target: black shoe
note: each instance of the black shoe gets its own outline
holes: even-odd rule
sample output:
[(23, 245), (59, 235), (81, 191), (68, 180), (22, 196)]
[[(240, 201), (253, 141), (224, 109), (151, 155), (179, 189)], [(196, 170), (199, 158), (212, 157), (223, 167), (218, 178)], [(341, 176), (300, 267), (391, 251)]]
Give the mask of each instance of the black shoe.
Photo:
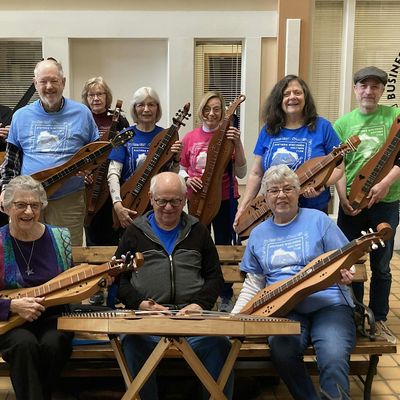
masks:
[(104, 301), (104, 295), (103, 291), (99, 291), (90, 297), (89, 302), (90, 304), (95, 305), (103, 305)]

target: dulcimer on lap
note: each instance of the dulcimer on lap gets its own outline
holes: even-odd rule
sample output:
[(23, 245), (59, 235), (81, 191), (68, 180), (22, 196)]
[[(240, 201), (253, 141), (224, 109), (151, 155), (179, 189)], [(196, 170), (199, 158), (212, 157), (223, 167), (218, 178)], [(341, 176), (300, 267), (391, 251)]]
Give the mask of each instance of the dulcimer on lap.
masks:
[[(171, 147), (179, 138), (178, 132), (181, 125), (185, 126), (184, 121), (189, 118), (190, 103), (186, 103), (182, 110), (178, 110), (169, 129), (165, 129), (156, 135), (151, 142), (148, 153), (145, 160), (141, 166), (135, 170), (134, 174), (125, 182), (121, 186), (121, 192), (122, 205), (126, 208), (137, 211), (137, 216), (142, 215), (147, 209), (149, 205), (148, 191), (149, 192), (151, 178), (159, 172), (166, 164), (170, 162), (174, 155), (171, 150)], [(113, 225), (114, 229), (119, 228), (120, 224), (119, 219), (113, 209)]]
[(388, 239), (393, 235), (393, 231), (388, 223), (382, 223), (377, 226), (377, 232), (364, 233), (361, 237), (352, 241), (340, 249), (325, 253), (315, 259), (308, 264), (298, 273), (292, 277), (268, 286), (263, 289), (254, 296), (244, 307), (239, 313), (246, 314), (268, 316), (277, 316), (281, 317), (285, 316), (302, 300), (309, 295), (316, 292), (327, 288), (335, 283), (339, 282), (341, 278), (340, 269), (349, 269), (365, 254), (378, 247), (378, 243), (384, 245), (383, 241)]
[(208, 225), (217, 214), (220, 207), (222, 195), (222, 181), (223, 175), (229, 163), (232, 159), (232, 155), (234, 150), (234, 144), (232, 140), (227, 139), (226, 133), (230, 126), (232, 116), (237, 108), (247, 97), (242, 94), (230, 105), (226, 111), (225, 116), (218, 130), (214, 132), (208, 147), (206, 164), (202, 177), (201, 175), (202, 184), (202, 188), (196, 192), (193, 192), (190, 198), (188, 206), (190, 214), (198, 218), (203, 224)]
[[(45, 297), (43, 305), (47, 307), (82, 301), (98, 291), (100, 286), (105, 284), (105, 277), (108, 275), (115, 276), (123, 272), (137, 269), (143, 265), (144, 259), (142, 253), (136, 253), (134, 257), (129, 253), (121, 259), (112, 259), (111, 261), (101, 265), (80, 264), (63, 272), (54, 278), (43, 284), (32, 288), (23, 288), (0, 291), (0, 299), (18, 299), (26, 297)], [(17, 326), (21, 325), (27, 321), (18, 314), (11, 314), (10, 318), (6, 321), (0, 321), (0, 335)]]
[(112, 148), (123, 144), (132, 138), (134, 133), (133, 128), (129, 127), (121, 131), (115, 138), (110, 141), (98, 141), (90, 143), (84, 146), (66, 162), (60, 165), (36, 173), (31, 176), (40, 182), (41, 182), (48, 196), (57, 191), (66, 179), (82, 170), (90, 171), (98, 167), (102, 162), (106, 160)]
[(400, 116), (397, 116), (393, 123), (387, 139), (381, 148), (358, 172), (355, 177), (351, 186), (349, 196), (349, 202), (353, 209), (361, 209), (366, 208), (370, 200), (367, 197), (371, 188), (385, 177), (393, 167), (400, 150)]
[[(96, 214), (103, 206), (109, 196), (109, 189), (107, 180), (107, 176), (110, 160), (107, 159), (98, 167), (93, 171), (93, 183), (86, 186), (86, 201), (87, 209), (85, 219), (85, 226), (89, 225)], [(122, 100), (117, 100), (114, 112), (113, 112), (111, 125), (107, 131), (103, 133), (100, 139), (102, 141), (108, 141), (115, 137), (123, 103)]]
[[(325, 185), (335, 168), (342, 162), (344, 154), (355, 150), (361, 142), (358, 136), (352, 136), (346, 142), (335, 148), (327, 155), (310, 159), (303, 164), (295, 171), (299, 178), (300, 184), (300, 194), (304, 193), (309, 187), (318, 190)], [(261, 194), (251, 201), (238, 220), (236, 231), (242, 239), (247, 238), (253, 228), (270, 217), (271, 212), (267, 204), (266, 195)]]

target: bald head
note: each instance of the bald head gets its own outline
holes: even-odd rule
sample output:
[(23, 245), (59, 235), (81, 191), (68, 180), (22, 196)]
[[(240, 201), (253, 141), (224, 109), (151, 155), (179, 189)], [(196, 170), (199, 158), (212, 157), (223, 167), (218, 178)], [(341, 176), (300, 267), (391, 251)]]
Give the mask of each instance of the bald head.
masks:
[(150, 189), (150, 194), (155, 195), (157, 191), (161, 190), (165, 187), (174, 188), (178, 196), (186, 195), (187, 187), (186, 189), (186, 184), (183, 178), (179, 175), (173, 172), (163, 172), (154, 176), (151, 180)]

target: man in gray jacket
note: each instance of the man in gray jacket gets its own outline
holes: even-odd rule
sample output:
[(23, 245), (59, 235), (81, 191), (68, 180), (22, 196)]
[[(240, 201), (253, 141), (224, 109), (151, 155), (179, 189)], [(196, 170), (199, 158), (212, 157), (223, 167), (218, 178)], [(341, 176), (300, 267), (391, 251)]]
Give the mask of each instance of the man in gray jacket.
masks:
[[(186, 185), (182, 177), (172, 172), (164, 172), (152, 178), (149, 195), (153, 210), (134, 220), (133, 224), (127, 228), (116, 253), (117, 258), (127, 252), (143, 252), (146, 264), (136, 273), (127, 273), (121, 276), (118, 297), (127, 308), (154, 311), (177, 310), (181, 314), (191, 311), (209, 310), (213, 307), (223, 282), (223, 278), (216, 248), (206, 227), (195, 218), (183, 212), (186, 201)], [(209, 337), (193, 336), (186, 339), (214, 379), (217, 379), (230, 349), (230, 341), (225, 337)], [(122, 340), (122, 347), (132, 375), (136, 375), (161, 337), (152, 336), (126, 335)], [(139, 394), (142, 400), (158, 399), (155, 377), (152, 375)], [(228, 398), (232, 398), (233, 380), (231, 376), (225, 388), (225, 393)]]

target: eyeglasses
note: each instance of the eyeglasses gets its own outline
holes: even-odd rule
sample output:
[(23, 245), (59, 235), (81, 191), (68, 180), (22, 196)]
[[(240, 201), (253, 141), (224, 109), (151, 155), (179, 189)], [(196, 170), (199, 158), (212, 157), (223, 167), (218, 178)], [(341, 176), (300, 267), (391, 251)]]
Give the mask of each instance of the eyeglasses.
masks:
[(179, 198), (171, 199), (169, 200), (160, 198), (158, 199), (154, 199), (155, 203), (160, 207), (165, 207), (168, 203), (173, 207), (177, 207), (181, 205), (183, 200), (184, 199)]
[(267, 189), (267, 193), (273, 196), (278, 196), (281, 191), (285, 194), (290, 194), (295, 190), (295, 186), (284, 186), (286, 187), (279, 188), (275, 187), (273, 188)]
[(207, 115), (211, 113), (211, 111), (215, 114), (220, 114), (222, 111), (221, 107), (213, 107), (213, 108), (206, 106), (205, 108), (204, 106), (203, 113), (205, 115)]
[(104, 92), (100, 92), (98, 93), (88, 93), (87, 97), (91, 99), (96, 98), (94, 97), (98, 97), (98, 98), (107, 94)]
[(14, 206), (19, 210), (26, 210), (30, 205), (31, 210), (34, 211), (38, 211), (41, 209), (42, 205), (42, 203), (38, 202), (31, 203), (21, 202), (13, 202)]

